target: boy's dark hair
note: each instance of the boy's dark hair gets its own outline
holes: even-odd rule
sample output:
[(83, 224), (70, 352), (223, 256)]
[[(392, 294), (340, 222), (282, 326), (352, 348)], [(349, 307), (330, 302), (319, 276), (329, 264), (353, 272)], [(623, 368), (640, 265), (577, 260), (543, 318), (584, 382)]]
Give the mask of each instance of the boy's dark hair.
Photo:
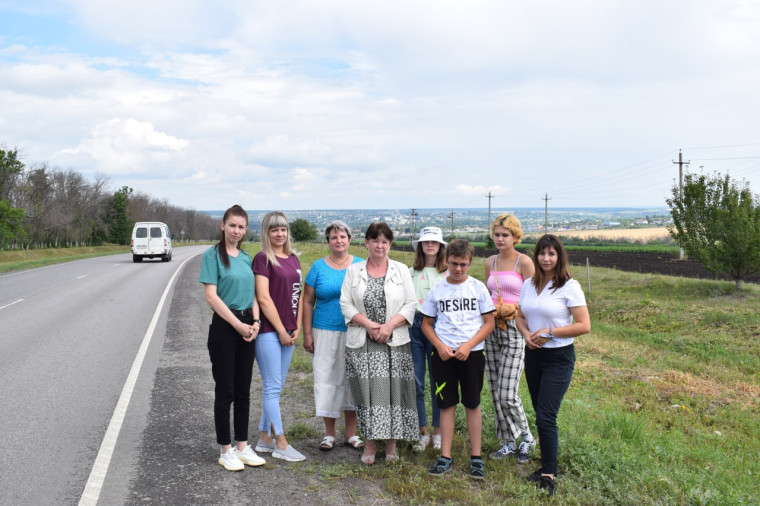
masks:
[(458, 257), (467, 257), (471, 262), (474, 255), (474, 248), (467, 240), (461, 239), (453, 239), (448, 245), (446, 249), (446, 257), (447, 261), (451, 256)]

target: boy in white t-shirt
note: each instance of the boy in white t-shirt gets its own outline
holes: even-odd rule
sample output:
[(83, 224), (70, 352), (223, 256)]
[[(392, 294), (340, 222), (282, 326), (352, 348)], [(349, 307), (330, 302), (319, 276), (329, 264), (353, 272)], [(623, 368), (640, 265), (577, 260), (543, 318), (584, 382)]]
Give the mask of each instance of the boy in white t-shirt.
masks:
[[(459, 388), (461, 385), (461, 401), (465, 409), (471, 448), (469, 474), (472, 479), (484, 480), (484, 468), (481, 452), (482, 423), (480, 402), (485, 366), (484, 341), (494, 328), (494, 305), (488, 289), (481, 281), (468, 276), (468, 270), (475, 250), (470, 243), (457, 238), (449, 244), (446, 250), (449, 275), (431, 289), (421, 309), (423, 316), (422, 331), (434, 347), (432, 363), (433, 376), (435, 383), (436, 401), (441, 413), (441, 456), (429, 470), (432, 475), (441, 476), (452, 470), (451, 449), (455, 424), (456, 406), (459, 402)], [(434, 328), (432, 323), (437, 316)]]

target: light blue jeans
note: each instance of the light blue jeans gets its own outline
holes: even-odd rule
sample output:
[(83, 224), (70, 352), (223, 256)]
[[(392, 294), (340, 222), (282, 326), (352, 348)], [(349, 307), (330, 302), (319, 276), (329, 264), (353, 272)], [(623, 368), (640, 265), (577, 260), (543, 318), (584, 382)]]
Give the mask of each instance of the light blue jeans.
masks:
[(420, 312), (416, 312), (413, 325), (409, 328), (410, 344), (414, 366), (416, 393), (416, 404), (418, 413), (419, 425), (421, 427), (427, 426), (427, 422), (425, 398), (425, 380), (426, 366), (429, 377), (433, 427), (436, 428), (440, 427), (440, 411), (437, 405), (434, 393), (432, 370), (432, 344), (424, 335), (421, 329), (421, 324), (423, 316)]
[(259, 335), (255, 341), (256, 358), (262, 378), (262, 414), (259, 429), (262, 432), (270, 433), (270, 426), (274, 426), (274, 435), (278, 436), (284, 433), (280, 408), (280, 397), (293, 354), (294, 346), (282, 346), (276, 332), (268, 332)]

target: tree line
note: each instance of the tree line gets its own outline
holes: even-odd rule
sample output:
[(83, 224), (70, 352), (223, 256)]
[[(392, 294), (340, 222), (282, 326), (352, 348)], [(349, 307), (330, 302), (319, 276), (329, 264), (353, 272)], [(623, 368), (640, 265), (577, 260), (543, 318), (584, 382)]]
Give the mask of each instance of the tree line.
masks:
[(107, 243), (129, 245), (133, 223), (140, 221), (158, 221), (166, 223), (177, 240), (182, 232), (184, 240), (214, 240), (219, 238), (219, 220), (198, 211), (171, 205), (167, 200), (157, 199), (126, 186), (114, 191), (109, 186), (109, 177), (97, 174), (92, 181), (75, 171), (50, 168), (45, 164), (26, 166), (19, 157), (18, 149), (0, 149), (0, 249), (22, 249), (52, 247), (95, 246)]

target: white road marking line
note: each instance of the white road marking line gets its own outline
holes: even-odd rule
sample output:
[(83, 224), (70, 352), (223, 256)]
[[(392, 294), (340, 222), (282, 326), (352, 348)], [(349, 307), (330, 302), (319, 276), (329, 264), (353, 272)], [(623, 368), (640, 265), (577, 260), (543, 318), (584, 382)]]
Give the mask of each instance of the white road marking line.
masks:
[(140, 370), (164, 304), (171, 287), (182, 268), (189, 260), (201, 253), (197, 253), (182, 262), (169, 281), (159, 302), (134, 361), (108, 427), (79, 502), (80, 506), (96, 505), (98, 501), (113, 453)]
[(15, 301), (0, 307), (0, 310), (4, 309), (8, 307), (23, 301), (25, 299), (19, 299)]
[(75, 279), (81, 279), (87, 276), (88, 275), (81, 275), (83, 276), (79, 276)]

